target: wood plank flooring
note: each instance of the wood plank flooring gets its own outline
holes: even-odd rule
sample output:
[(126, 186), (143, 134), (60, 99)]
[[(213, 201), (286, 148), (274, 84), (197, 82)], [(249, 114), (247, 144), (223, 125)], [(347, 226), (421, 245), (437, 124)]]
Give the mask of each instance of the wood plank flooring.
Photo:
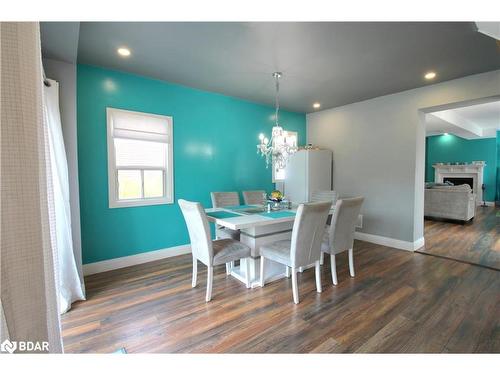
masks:
[(300, 305), (292, 304), (291, 279), (278, 280), (261, 288), (247, 290), (241, 283), (226, 275), (222, 266), (215, 269), (213, 301), (205, 304), (206, 267), (199, 265), (199, 286), (191, 289), (191, 256), (185, 255), (86, 277), (88, 300), (74, 304), (72, 310), (62, 316), (64, 347), (68, 353), (110, 353), (124, 347), (128, 353), (149, 352), (178, 353), (327, 353), (362, 352), (379, 353), (424, 352), (429, 353), (452, 352), (500, 352), (500, 272), (436, 257), (397, 250), (356, 240), (355, 247), (356, 278), (349, 278), (347, 253), (337, 256), (339, 286), (332, 286), (328, 257), (322, 269), (323, 294), (316, 293), (313, 269), (299, 275)]
[(445, 257), (500, 270), (500, 208), (490, 207), (477, 207), (475, 219), (464, 224), (458, 222), (441, 220), (425, 220), (425, 247), (417, 251), (433, 255)]

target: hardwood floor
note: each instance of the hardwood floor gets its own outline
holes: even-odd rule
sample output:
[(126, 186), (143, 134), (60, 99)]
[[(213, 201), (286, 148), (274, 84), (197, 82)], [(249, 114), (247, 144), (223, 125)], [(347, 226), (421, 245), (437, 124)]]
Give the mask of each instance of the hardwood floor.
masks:
[(458, 222), (439, 220), (425, 220), (425, 247), (418, 250), (420, 252), (445, 257), (500, 270), (500, 209), (493, 207), (477, 207), (474, 220), (463, 224)]
[(339, 284), (332, 287), (328, 258), (322, 268), (323, 294), (316, 293), (313, 268), (299, 275), (300, 305), (292, 303), (291, 279), (278, 280), (261, 288), (247, 290), (241, 283), (226, 275), (224, 267), (215, 268), (213, 298), (210, 303), (205, 303), (206, 267), (199, 266), (199, 286), (191, 289), (191, 256), (185, 255), (86, 277), (87, 301), (75, 303), (71, 311), (62, 316), (64, 345), (66, 353), (87, 352), (110, 353), (124, 347), (128, 353), (147, 352), (181, 353), (190, 352), (242, 353), (365, 352), (375, 353), (426, 352), (500, 352), (500, 272), (450, 260), (393, 249), (356, 240), (355, 247), (356, 278), (349, 278), (347, 252), (337, 256)]

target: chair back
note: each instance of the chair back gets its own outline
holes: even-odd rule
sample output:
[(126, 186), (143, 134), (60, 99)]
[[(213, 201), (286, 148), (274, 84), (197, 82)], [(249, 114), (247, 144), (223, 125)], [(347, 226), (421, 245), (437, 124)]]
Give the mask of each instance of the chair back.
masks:
[(240, 205), (240, 201), (239, 196), (237, 192), (211, 192), (212, 207), (215, 208), (225, 207), (230, 206), (236, 206)]
[(190, 202), (179, 198), (178, 202), (184, 217), (187, 226), (190, 239), (193, 256), (207, 265), (210, 265), (213, 258), (213, 251), (209, 225), (205, 212), (201, 204), (197, 202)]
[(354, 239), (355, 227), (364, 199), (364, 197), (355, 197), (357, 198), (344, 199), (338, 200), (335, 207), (335, 210), (330, 227), (329, 236), (329, 244), (332, 252), (335, 254), (352, 248)]
[(330, 201), (325, 202), (321, 202), (300, 204), (298, 208), (292, 231), (291, 250), (291, 259), (292, 267), (299, 267), (309, 265), (320, 259), (321, 245), (325, 231), (325, 227), (329, 211), (332, 205)]
[(264, 199), (263, 196), (267, 193), (263, 190), (257, 190), (253, 191), (244, 191), (242, 192), (244, 200), (245, 205), (260, 205), (262, 204)]
[(334, 207), (336, 203), (338, 198), (337, 192), (333, 190), (325, 190), (323, 191), (317, 191), (313, 192), (311, 198), (311, 202), (330, 201), (331, 201)]

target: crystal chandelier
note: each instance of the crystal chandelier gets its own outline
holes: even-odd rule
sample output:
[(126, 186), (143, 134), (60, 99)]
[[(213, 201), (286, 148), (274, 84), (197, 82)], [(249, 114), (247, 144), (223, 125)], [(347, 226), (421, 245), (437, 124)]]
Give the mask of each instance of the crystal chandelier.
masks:
[(274, 72), (273, 76), (276, 82), (275, 114), (275, 124), (272, 130), (271, 139), (268, 139), (262, 132), (259, 136), (260, 142), (257, 146), (257, 153), (260, 153), (266, 160), (266, 169), (272, 162), (276, 170), (284, 169), (288, 161), (290, 155), (291, 155), (297, 151), (297, 147), (291, 143), (290, 139), (286, 137), (287, 132), (279, 125), (279, 80), (283, 74), (279, 72)]

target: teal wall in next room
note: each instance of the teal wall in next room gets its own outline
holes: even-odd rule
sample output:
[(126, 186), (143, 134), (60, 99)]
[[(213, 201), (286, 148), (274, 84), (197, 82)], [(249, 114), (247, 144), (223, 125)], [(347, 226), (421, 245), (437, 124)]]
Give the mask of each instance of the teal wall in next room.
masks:
[(430, 182), (434, 181), (434, 169), (431, 164), (442, 162), (460, 162), (485, 161), (486, 165), (484, 172), (483, 182), (486, 186), (486, 193), (485, 197), (487, 201), (494, 201), (496, 194), (497, 167), (496, 142), (496, 138), (488, 138), (467, 140), (451, 134), (445, 135), (430, 136), (426, 138), (426, 181)]
[(500, 201), (500, 129), (496, 134), (496, 138), (497, 156), (497, 170), (496, 189), (496, 201)]
[[(266, 169), (265, 162), (255, 151), (259, 133), (263, 132), (269, 135), (273, 124), (274, 108), (234, 98), (135, 75), (86, 65), (77, 65), (77, 82), (78, 154), (83, 264), (186, 244), (190, 241), (178, 204), (108, 209), (107, 145), (106, 140), (106, 107), (110, 107), (172, 116), (174, 133), (174, 182), (175, 202), (180, 198), (197, 201), (210, 207), (210, 191), (241, 191), (247, 189), (259, 189), (272, 190), (271, 169)], [(306, 142), (306, 123), (305, 114), (282, 111), (279, 117), (285, 129), (299, 132), (299, 145)]]

